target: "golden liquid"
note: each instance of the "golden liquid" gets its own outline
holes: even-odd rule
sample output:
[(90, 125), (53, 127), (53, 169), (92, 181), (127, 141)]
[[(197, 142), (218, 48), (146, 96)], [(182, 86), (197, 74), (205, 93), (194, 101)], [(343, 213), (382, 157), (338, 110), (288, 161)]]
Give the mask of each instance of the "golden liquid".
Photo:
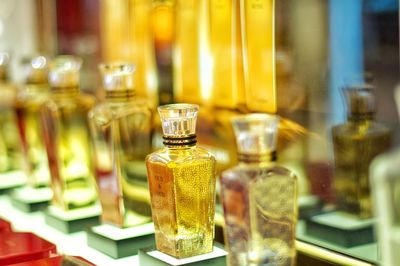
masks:
[(201, 103), (202, 101), (200, 77), (200, 61), (199, 28), (201, 27), (202, 19), (200, 12), (200, 6), (202, 1), (194, 0), (177, 0), (175, 3), (175, 21), (174, 74), (174, 93), (176, 102)]
[(89, 115), (91, 122), (92, 138), (95, 150), (95, 157), (96, 179), (99, 189), (100, 201), (103, 209), (102, 216), (103, 221), (114, 224), (121, 227), (127, 227), (145, 223), (151, 221), (150, 199), (147, 186), (146, 170), (144, 161), (145, 157), (151, 150), (151, 112), (146, 108), (139, 108), (131, 102), (116, 104), (103, 104), (94, 109)]
[(137, 95), (148, 99), (150, 106), (157, 107), (157, 90), (156, 71), (154, 50), (151, 35), (150, 14), (151, 0), (101, 0), (101, 27), (102, 57), (104, 62), (119, 61), (130, 61), (134, 62), (136, 66), (134, 79), (136, 87), (141, 89), (137, 91)]
[(244, 99), (244, 92), (241, 43), (240, 34), (239, 5), (239, 1), (233, 0), (212, 0), (209, 4), (209, 44), (211, 53), (213, 60), (212, 83), (212, 98), (215, 107), (237, 108), (239, 101)]
[(18, 132), (16, 116), (14, 110), (14, 104), (16, 93), (16, 88), (6, 83), (0, 82), (0, 91), (1, 95), (0, 100), (0, 164), (0, 173), (4, 173), (10, 171), (21, 170), (22, 166), (21, 161), (22, 159), (21, 148), (18, 136)]
[(249, 265), (268, 265), (287, 266), (294, 265), (296, 252), (295, 245), (295, 235), (298, 212), (297, 207), (297, 182), (295, 176), (289, 171), (283, 167), (260, 168), (256, 166), (236, 167), (223, 173), (221, 177), (221, 196), (224, 212), (226, 228), (224, 232), (229, 254), (228, 258), (230, 266)]
[(213, 247), (215, 202), (215, 181), (214, 166), (215, 162), (213, 157), (183, 160), (181, 159), (164, 162), (156, 154), (152, 154), (147, 161), (147, 167), (149, 182), (149, 186), (151, 197), (153, 219), (155, 226), (156, 245), (158, 250), (172, 256), (179, 258), (189, 257), (211, 252)]
[(364, 121), (357, 123), (350, 123), (334, 127), (332, 131), (335, 161), (334, 182), (336, 201), (338, 209), (357, 215), (362, 218), (368, 218), (372, 217), (372, 205), (370, 193), (369, 168), (371, 162), (375, 156), (387, 150), (390, 146), (391, 139), (389, 129), (370, 121)]
[(27, 85), (27, 93), (20, 96), (17, 101), (16, 110), (17, 114), (19, 131), (23, 149), (25, 161), (25, 167), (29, 185), (34, 187), (49, 186), (50, 175), (45, 145), (41, 133), (40, 108), (48, 96), (48, 85)]
[(89, 127), (87, 117), (87, 113), (94, 103), (94, 98), (82, 94), (65, 96), (67, 95), (57, 94), (59, 95), (53, 95), (52, 100), (47, 103), (44, 108), (43, 118), (44, 134), (51, 175), (51, 185), (53, 192), (53, 204), (64, 210), (68, 210), (77, 208), (90, 206), (96, 203), (97, 196), (92, 169), (91, 158), (92, 154), (89, 135)]
[(243, 41), (244, 53), (244, 66), (245, 84), (247, 108), (252, 111), (266, 112), (275, 113), (277, 108), (276, 104), (275, 69), (274, 24), (274, 0), (249, 0), (247, 1), (241, 0), (242, 16)]

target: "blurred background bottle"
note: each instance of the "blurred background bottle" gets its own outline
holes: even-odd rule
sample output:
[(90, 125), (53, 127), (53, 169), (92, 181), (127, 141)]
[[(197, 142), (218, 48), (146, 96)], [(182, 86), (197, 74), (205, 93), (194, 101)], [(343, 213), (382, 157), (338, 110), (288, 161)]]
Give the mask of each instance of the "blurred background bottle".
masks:
[(88, 118), (88, 113), (94, 104), (94, 98), (80, 92), (79, 81), (80, 76), (79, 71), (82, 62), (80, 58), (69, 56), (59, 56), (52, 61), (50, 65), (49, 82), (51, 89), (51, 99), (44, 105), (42, 113), (42, 126), (47, 153), (51, 176), (51, 184), (53, 192), (53, 205), (58, 207), (65, 211), (82, 207), (90, 206), (96, 203), (97, 199), (94, 177), (92, 170), (92, 154), (90, 142)]
[(99, 65), (103, 78), (103, 86), (106, 96), (105, 101), (96, 105), (89, 113), (92, 141), (94, 148), (94, 160), (96, 178), (102, 210), (102, 220), (120, 227), (128, 227), (151, 221), (150, 197), (148, 193), (145, 163), (145, 156), (151, 152), (151, 113), (146, 100), (136, 97), (136, 86), (134, 82), (135, 70), (135, 64), (129, 64), (115, 63)]
[(48, 70), (48, 59), (43, 56), (36, 56), (27, 58), (23, 62), (25, 74), (25, 83), (17, 95), (16, 104), (16, 110), (20, 140), (22, 145), (24, 157), (24, 167), (28, 180), (28, 184), (33, 187), (45, 187), (49, 185), (50, 175), (47, 156), (44, 141), (41, 132), (40, 111), (43, 104), (49, 97)]
[(345, 89), (348, 109), (347, 122), (333, 127), (332, 133), (335, 163), (334, 176), (334, 184), (337, 209), (356, 215), (362, 218), (368, 218), (372, 217), (372, 205), (370, 193), (369, 176), (369, 166), (374, 157), (389, 148), (391, 143), (391, 132), (386, 126), (374, 121), (376, 109), (373, 87), (369, 85), (362, 85), (358, 86), (350, 86)]

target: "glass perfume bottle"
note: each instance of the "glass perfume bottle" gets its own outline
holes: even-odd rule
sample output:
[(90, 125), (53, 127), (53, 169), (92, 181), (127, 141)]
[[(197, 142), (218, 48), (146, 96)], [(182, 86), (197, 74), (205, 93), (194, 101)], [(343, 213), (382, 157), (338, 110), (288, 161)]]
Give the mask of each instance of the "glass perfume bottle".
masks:
[(9, 82), (9, 70), (10, 56), (6, 53), (0, 53), (0, 91), (1, 95), (0, 100), (0, 125), (1, 123), (0, 132), (0, 174), (10, 173), (14, 171), (21, 170), (22, 165), (21, 162), (21, 148), (18, 136), (18, 130), (16, 120), (16, 116), (14, 111), (17, 92), (17, 88)]
[(198, 106), (189, 104), (173, 104), (158, 107), (162, 123), (165, 148), (151, 154), (146, 158), (147, 170), (151, 200), (152, 213), (155, 229), (156, 246), (159, 251), (177, 258), (184, 258), (211, 252), (213, 248), (215, 201), (215, 159), (208, 151), (196, 146), (196, 140), (195, 129)]
[(373, 88), (369, 85), (361, 86), (350, 86), (345, 90), (348, 106), (348, 114), (347, 123), (332, 127), (332, 133), (335, 163), (334, 176), (334, 185), (337, 209), (356, 215), (361, 218), (370, 218), (372, 214), (369, 179), (369, 166), (372, 160), (375, 156), (389, 148), (391, 141), (390, 130), (384, 126), (374, 121), (375, 109), (375, 98), (373, 92)]
[(151, 221), (150, 201), (148, 192), (145, 162), (145, 156), (151, 152), (151, 113), (145, 101), (137, 99), (134, 78), (135, 66), (131, 64), (122, 64), (117, 63), (99, 65), (103, 78), (103, 86), (106, 96), (105, 102), (98, 104), (89, 114), (91, 133), (94, 150), (94, 160), (96, 178), (100, 200), (102, 207), (102, 220), (120, 227), (128, 227)]
[(151, 29), (151, 10), (152, 0), (102, 0), (100, 4), (101, 19), (100, 23), (102, 51), (102, 57), (103, 61), (108, 62), (119, 60), (123, 60), (136, 63), (135, 83), (141, 90), (137, 91), (138, 96), (146, 98), (150, 107), (155, 109), (157, 105), (157, 85), (156, 64)]
[(239, 8), (240, 4), (240, 0), (210, 0), (208, 8), (209, 12), (208, 16), (209, 22), (209, 47), (211, 55), (213, 59), (212, 68), (212, 83), (211, 88), (213, 105), (217, 107), (236, 109), (239, 105), (244, 105), (245, 94), (244, 89), (241, 37), (240, 18)]
[(25, 172), (27, 176), (28, 184), (32, 187), (45, 187), (49, 185), (50, 175), (45, 145), (41, 134), (40, 115), (41, 107), (49, 97), (48, 72), (48, 59), (42, 56), (36, 56), (26, 60), (24, 63), (25, 77), (25, 84), (22, 90), (18, 93), (16, 101), (16, 111), (18, 123), (19, 134), (22, 145)]
[(49, 101), (44, 104), (42, 110), (42, 129), (44, 137), (51, 177), (51, 185), (53, 192), (52, 204), (57, 207), (65, 211), (83, 207), (91, 206), (97, 202), (97, 196), (93, 174), (91, 158), (91, 150), (88, 118), (88, 113), (94, 104), (94, 98), (86, 94), (80, 93), (79, 80), (79, 71), (82, 61), (78, 58), (71, 56), (58, 56), (50, 63), (49, 82), (51, 89), (51, 95)]
[(277, 116), (265, 114), (252, 114), (239, 116), (233, 119), (233, 124), (237, 145), (239, 162), (237, 166), (223, 172), (220, 179), (221, 187), (221, 201), (223, 206), (225, 221), (225, 239), (229, 253), (228, 257), (229, 265), (294, 265), (296, 252), (295, 245), (295, 232), (298, 214), (297, 203), (297, 178), (291, 171), (275, 163), (276, 153), (277, 132), (279, 121)]
[(243, 39), (243, 54), (244, 74), (246, 97), (247, 108), (252, 111), (266, 112), (275, 113), (277, 109), (276, 98), (275, 65), (275, 32), (274, 28), (275, 22), (275, 0), (241, 0), (241, 20)]
[[(396, 149), (377, 156), (372, 162), (370, 168), (370, 181), (373, 205), (373, 209), (377, 223), (376, 229), (378, 242), (378, 254), (381, 256), (380, 265), (385, 266), (397, 266), (400, 260), (400, 254), (398, 251), (400, 248), (400, 148)], [(395, 99), (400, 113), (400, 85), (395, 89)]]

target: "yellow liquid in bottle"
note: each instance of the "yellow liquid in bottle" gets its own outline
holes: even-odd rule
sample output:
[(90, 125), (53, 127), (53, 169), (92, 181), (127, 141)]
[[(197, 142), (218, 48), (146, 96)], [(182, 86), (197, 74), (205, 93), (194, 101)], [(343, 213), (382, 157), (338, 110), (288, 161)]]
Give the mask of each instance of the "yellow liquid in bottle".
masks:
[(215, 181), (214, 166), (215, 162), (212, 157), (181, 161), (178, 160), (165, 163), (151, 156), (147, 163), (149, 183), (149, 187), (151, 195), (153, 220), (155, 225), (155, 233), (157, 249), (169, 255), (179, 258), (189, 257), (211, 252), (213, 247), (214, 227)]

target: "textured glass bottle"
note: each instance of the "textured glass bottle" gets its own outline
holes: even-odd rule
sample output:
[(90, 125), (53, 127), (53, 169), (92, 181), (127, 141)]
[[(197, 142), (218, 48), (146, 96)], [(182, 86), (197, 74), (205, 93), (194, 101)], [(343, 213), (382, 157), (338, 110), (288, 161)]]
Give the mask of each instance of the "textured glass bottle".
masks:
[(0, 174), (2, 174), (17, 170), (21, 170), (21, 149), (18, 137), (18, 131), (16, 122), (16, 118), (14, 110), (14, 103), (16, 98), (17, 90), (9, 81), (9, 75), (8, 70), (10, 58), (7, 53), (0, 53), (0, 126)]
[(373, 88), (367, 84), (366, 86), (350, 87), (346, 90), (346, 94), (348, 103), (348, 121), (344, 124), (333, 127), (332, 132), (335, 162), (334, 183), (337, 209), (359, 216), (361, 218), (370, 218), (372, 214), (369, 180), (369, 165), (373, 158), (390, 147), (390, 133), (389, 129), (374, 121), (375, 107), (375, 99), (373, 93)]
[(145, 101), (138, 100), (135, 96), (134, 77), (135, 66), (131, 64), (107, 64), (99, 66), (103, 76), (103, 85), (106, 95), (105, 102), (97, 105), (89, 114), (95, 157), (96, 180), (99, 190), (100, 201), (102, 206), (102, 220), (123, 227), (133, 226), (151, 221), (150, 199), (147, 189), (147, 179), (144, 158), (151, 150), (151, 113)]
[(240, 115), (232, 121), (236, 137), (238, 152), (239, 164), (234, 168), (224, 171), (221, 176), (221, 200), (223, 205), (225, 221), (225, 239), (229, 253), (228, 257), (229, 265), (271, 265), (295, 265), (295, 230), (298, 216), (297, 203), (297, 178), (291, 171), (274, 163), (276, 155), (277, 129), (279, 121), (276, 116), (264, 114)]
[(48, 71), (48, 61), (44, 56), (31, 57), (27, 62), (24, 62), (25, 78), (25, 84), (22, 90), (18, 93), (16, 103), (16, 109), (20, 139), (21, 140), (24, 157), (24, 165), (26, 174), (28, 178), (28, 184), (33, 187), (49, 186), (50, 175), (47, 156), (44, 142), (41, 134), (40, 117), (40, 110), (42, 105), (49, 98)]
[(196, 146), (195, 126), (198, 109), (198, 105), (181, 104), (163, 105), (158, 108), (162, 123), (165, 148), (149, 155), (146, 159), (147, 169), (151, 199), (152, 214), (155, 227), (156, 246), (158, 250), (174, 257), (181, 258), (193, 256), (211, 252), (213, 248), (215, 201), (215, 159), (209, 152)]
[(91, 161), (91, 151), (88, 120), (88, 113), (95, 103), (93, 98), (80, 92), (79, 85), (79, 71), (81, 64), (81, 59), (70, 56), (59, 56), (50, 64), (49, 83), (51, 87), (51, 99), (44, 105), (42, 115), (42, 125), (51, 176), (51, 185), (53, 192), (53, 197), (52, 204), (64, 210), (69, 210), (93, 205), (96, 201), (97, 197), (92, 170)]

